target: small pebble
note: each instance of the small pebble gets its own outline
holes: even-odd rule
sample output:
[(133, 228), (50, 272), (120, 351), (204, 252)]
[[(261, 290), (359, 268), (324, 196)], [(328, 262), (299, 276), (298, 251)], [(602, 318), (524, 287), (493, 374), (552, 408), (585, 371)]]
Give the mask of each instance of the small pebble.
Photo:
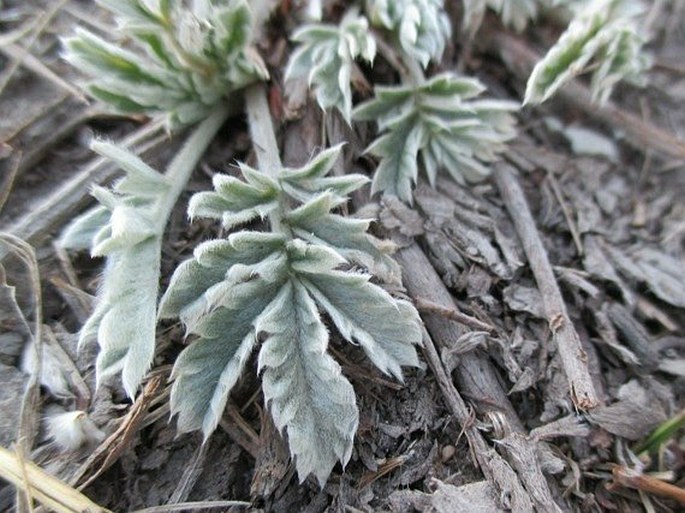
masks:
[(445, 463), (451, 459), (454, 455), (456, 451), (455, 447), (451, 445), (447, 445), (442, 448), (441, 453), (441, 459), (442, 463)]

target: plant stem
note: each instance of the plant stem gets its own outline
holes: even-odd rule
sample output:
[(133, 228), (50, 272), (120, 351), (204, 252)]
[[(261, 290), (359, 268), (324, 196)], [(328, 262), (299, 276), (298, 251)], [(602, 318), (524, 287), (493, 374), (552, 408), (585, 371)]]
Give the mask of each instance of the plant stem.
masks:
[(407, 75), (403, 77), (403, 82), (408, 83), (415, 87), (421, 86), (425, 81), (425, 77), (423, 70), (418, 62), (403, 50), (399, 50), (399, 55), (400, 59), (407, 71)]
[(248, 88), (245, 93), (247, 111), (251, 137), (259, 165), (260, 170), (273, 178), (278, 178), (278, 174), (282, 166), (279, 150), (275, 135), (269, 107), (266, 98), (266, 88), (261, 82)]
[[(250, 132), (260, 171), (277, 180), (282, 166), (278, 144), (276, 139), (267, 98), (266, 86), (262, 83), (257, 83), (246, 90), (245, 96)], [(278, 209), (268, 217), (273, 231), (282, 233), (293, 239), (293, 233), (282, 221), (289, 208), (285, 199), (280, 199)]]
[(220, 104), (213, 113), (199, 124), (188, 138), (181, 149), (170, 163), (165, 175), (170, 184), (170, 188), (160, 199), (156, 209), (157, 232), (161, 237), (172, 210), (189, 179), (198, 162), (222, 125), (229, 115), (232, 109), (226, 104)]

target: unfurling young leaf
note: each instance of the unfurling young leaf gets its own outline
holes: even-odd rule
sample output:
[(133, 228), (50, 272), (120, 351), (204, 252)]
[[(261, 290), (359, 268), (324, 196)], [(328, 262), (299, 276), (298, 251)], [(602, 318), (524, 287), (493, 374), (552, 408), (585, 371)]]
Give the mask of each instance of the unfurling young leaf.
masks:
[(372, 24), (389, 30), (396, 36), (403, 50), (422, 64), (424, 69), (431, 60), (437, 61), (441, 59), (447, 41), (451, 34), (451, 28), (448, 16), (443, 9), (443, 0), (365, 0), (367, 14)]
[(478, 80), (458, 76), (450, 72), (435, 76), (418, 86), (408, 85), (376, 88), (376, 97), (356, 108), (352, 116), (357, 120), (377, 121), (379, 132), (385, 132), (366, 150), (381, 159), (373, 180), (372, 193), (381, 192), (394, 195), (405, 201), (412, 201), (412, 185), (417, 181), (419, 156), (431, 185), (435, 185), (438, 169), (444, 169), (459, 183), (480, 181), (490, 173), (485, 164), (496, 160), (501, 152), (506, 149), (506, 142), (515, 136), (513, 112), (518, 109), (518, 105), (509, 101), (475, 99), (486, 89)]
[(322, 109), (337, 108), (349, 124), (352, 107), (352, 94), (350, 84), (354, 60), (360, 57), (371, 64), (375, 56), (376, 48), (375, 41), (370, 34), (367, 20), (352, 10), (343, 19), (339, 25), (314, 24), (306, 25), (296, 31), (292, 38), (300, 44), (292, 55), (285, 73), (286, 79), (306, 75), (310, 86), (313, 86), (318, 102)]
[[(402, 380), (402, 366), (419, 364), (414, 346), (421, 341), (420, 318), (410, 303), (394, 298), (369, 280), (370, 276), (344, 270), (349, 260), (368, 264), (370, 270), (388, 257), (376, 249), (371, 238), (364, 233), (368, 222), (345, 219), (331, 211), (345, 202), (344, 194), (365, 184), (363, 177), (326, 177), (341, 150), (339, 146), (323, 152), (302, 168), (282, 170), (275, 179), (241, 164), (246, 183), (224, 177), (215, 180), (215, 192), (196, 195), (191, 202), (191, 214), (213, 217), (230, 226), (267, 215), (277, 233), (238, 232), (225, 239), (207, 242), (196, 248), (193, 258), (178, 266), (160, 305), (161, 317), (179, 317), (196, 340), (184, 350), (175, 365), (171, 402), (181, 430), (202, 429), (207, 438), (216, 427), (230, 393), (259, 339), (258, 368), (262, 375), (264, 396), (278, 430), (286, 431), (301, 481), (313, 473), (323, 486), (336, 462), (348, 463), (359, 418), (353, 389), (338, 365), (327, 353), (329, 338), (320, 311), (325, 311), (344, 338), (359, 345), (381, 370)], [(246, 188), (243, 203), (237, 196), (241, 186)]]
[(553, 95), (558, 89), (578, 75), (594, 69), (591, 84), (593, 100), (601, 104), (607, 101), (617, 82), (627, 80), (640, 84), (643, 79), (643, 74), (650, 64), (642, 49), (645, 39), (640, 28), (641, 16), (647, 9), (641, 0), (598, 0), (584, 3), (579, 6), (572, 22), (556, 43), (535, 67), (528, 81), (524, 103), (535, 104), (543, 102)]
[(121, 113), (164, 114), (169, 128), (192, 123), (207, 117), (216, 105), (226, 100), (232, 92), (267, 76), (266, 70), (258, 55), (249, 48), (251, 25), (248, 3), (244, 0), (209, 0), (193, 3), (193, 9), (184, 6), (182, 2), (172, 2), (157, 0), (97, 0), (101, 5), (116, 14), (122, 30), (131, 37), (136, 46), (135, 51), (124, 50), (85, 30), (78, 30), (75, 36), (64, 40), (67, 60), (95, 79), (87, 85), (88, 92)]

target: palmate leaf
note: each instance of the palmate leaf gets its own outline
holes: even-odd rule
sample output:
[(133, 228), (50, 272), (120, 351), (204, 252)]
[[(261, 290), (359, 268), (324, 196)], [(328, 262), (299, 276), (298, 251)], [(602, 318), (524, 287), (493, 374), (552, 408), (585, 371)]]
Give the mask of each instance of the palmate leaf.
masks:
[(216, 192), (201, 192), (192, 197), (189, 206), (189, 214), (191, 218), (200, 217), (207, 217), (221, 220), (224, 227), (228, 229), (240, 224), (248, 222), (258, 217), (264, 218), (275, 209), (278, 208), (278, 184), (274, 181), (263, 175), (264, 179), (261, 183), (244, 182), (232, 177), (218, 174), (213, 177), (213, 183)]
[[(359, 344), (370, 359), (381, 371), (402, 380), (401, 366), (418, 366), (418, 360), (414, 346), (421, 338), (420, 319), (414, 307), (404, 301), (394, 299), (381, 288), (369, 281), (371, 276), (336, 270), (333, 266), (307, 267), (300, 265), (298, 269), (302, 277), (302, 282), (320, 305), (329, 315), (339, 331), (348, 341)], [(309, 247), (305, 250), (322, 252), (322, 249)], [(321, 259), (324, 264), (327, 260)]]
[(143, 0), (98, 0), (101, 5), (116, 14), (121, 30), (135, 43), (134, 51), (124, 50), (85, 30), (78, 30), (75, 36), (64, 40), (66, 59), (95, 79), (85, 86), (89, 93), (122, 113), (164, 114), (170, 128), (195, 122), (205, 117), (232, 92), (267, 76), (267, 71), (256, 53), (248, 48), (251, 27), (249, 6), (245, 0), (235, 0), (194, 2), (191, 9), (182, 2)]
[[(319, 190), (325, 182), (341, 148), (337, 147), (323, 152), (302, 168), (284, 170), (276, 180), (244, 165), (241, 172), (257, 197), (263, 191), (278, 191), (278, 207), (268, 215), (280, 229), (279, 233), (237, 232), (225, 240), (210, 241), (199, 246), (191, 259), (178, 266), (160, 304), (161, 317), (180, 317), (188, 332), (199, 337), (180, 355), (173, 370), (172, 407), (182, 431), (202, 428), (206, 438), (215, 428), (230, 393), (259, 339), (263, 340), (258, 359), (265, 400), (280, 431), (285, 431), (301, 480), (313, 473), (323, 486), (336, 462), (344, 464), (349, 460), (358, 417), (353, 389), (341, 373), (340, 366), (326, 353), (329, 339), (319, 308), (327, 313), (344, 338), (360, 346), (382, 371), (402, 379), (401, 366), (418, 364), (415, 346), (422, 340), (418, 313), (409, 303), (393, 298), (365, 275), (339, 269), (348, 263), (343, 254), (358, 252), (371, 261), (378, 257), (371, 240), (364, 232), (369, 222), (347, 220), (330, 211), (341, 202), (340, 191), (347, 187)], [(222, 194), (229, 196), (236, 190), (235, 182), (220, 180), (214, 184), (231, 184)], [(223, 220), (225, 215), (213, 210), (211, 216)], [(247, 204), (243, 211), (254, 212), (254, 205)], [(230, 216), (241, 216), (242, 211), (236, 208)], [(300, 205), (291, 211), (289, 204)], [(203, 204), (206, 194), (198, 202)]]
[(439, 169), (446, 169), (453, 178), (460, 183), (480, 181), (490, 173), (486, 164), (495, 161), (500, 153), (506, 149), (506, 142), (515, 136), (513, 112), (518, 109), (518, 105), (509, 101), (476, 99), (485, 89), (476, 79), (461, 77), (451, 73), (442, 73), (417, 86), (378, 87), (375, 98), (362, 104), (355, 109), (353, 117), (358, 120), (376, 121), (383, 134), (370, 145), (366, 152), (381, 158), (372, 183), (372, 193), (381, 192), (397, 196), (410, 203), (412, 187), (418, 177), (418, 158), (420, 157), (430, 183), (434, 186)]
[(279, 175), (279, 181), (284, 191), (292, 198), (299, 202), (307, 202), (321, 192), (327, 192), (335, 198), (336, 205), (344, 204), (348, 199), (347, 195), (365, 185), (369, 181), (367, 177), (357, 174), (345, 174), (341, 176), (328, 176), (340, 154), (343, 143), (322, 151), (302, 167), (297, 169), (287, 168), (283, 169)]
[(197, 246), (193, 253), (194, 257), (182, 263), (175, 271), (159, 307), (159, 318), (166, 319), (182, 316), (183, 309), (193, 306), (193, 310), (201, 310), (202, 306), (194, 303), (200, 300), (207, 289), (225, 279), (227, 271), (235, 265), (253, 265), (266, 259), (270, 255), (282, 250), (285, 240), (281, 235), (269, 233), (253, 232), (238, 232), (225, 239), (208, 241)]
[[(244, 248), (246, 262), (230, 264), (237, 248), (226, 245), (209, 260), (202, 261), (202, 253), (176, 270), (160, 308), (165, 316), (176, 311), (186, 325), (188, 332), (200, 336), (178, 358), (173, 371), (172, 412), (178, 415), (179, 430), (202, 429), (207, 438), (215, 429), (228, 397), (260, 335), (266, 339), (259, 353), (259, 368), (263, 373), (264, 394), (279, 429), (287, 431), (291, 452), (297, 459), (297, 467), (301, 480), (313, 472), (323, 485), (336, 461), (344, 463), (349, 459), (357, 423), (357, 413), (352, 386), (341, 376), (340, 367), (326, 353), (328, 336), (316, 306), (317, 302), (328, 313), (345, 338), (359, 344), (380, 369), (401, 379), (401, 366), (419, 364), (414, 347), (421, 339), (420, 323), (417, 312), (407, 303), (393, 298), (368, 280), (369, 276), (335, 270), (344, 260), (334, 250), (295, 239), (279, 247), (273, 235), (263, 234), (264, 239), (274, 251), (259, 262), (252, 262), (257, 253)], [(234, 235), (242, 245), (241, 236), (259, 240), (257, 233)], [(188, 305), (180, 306), (180, 299), (188, 300)], [(195, 285), (203, 279), (204, 287)]]
[(213, 179), (215, 191), (197, 193), (190, 200), (189, 211), (190, 217), (207, 217), (220, 220), (225, 228), (231, 228), (273, 214), (287, 203), (295, 207), (291, 212), (283, 215), (282, 222), (291, 228), (297, 236), (314, 243), (327, 245), (351, 261), (360, 264), (387, 281), (393, 281), (398, 275), (398, 267), (367, 232), (369, 220), (353, 220), (344, 218), (332, 211), (347, 201), (346, 195), (367, 183), (368, 179), (361, 175), (352, 174), (339, 177), (327, 177), (339, 155), (343, 145), (339, 145), (321, 152), (301, 169), (282, 169), (278, 181), (241, 163), (240, 169), (245, 181), (218, 173)]
[(198, 339), (183, 351), (175, 363), (173, 374), (174, 382), (171, 395), (171, 412), (178, 415), (178, 429), (183, 432), (202, 429), (206, 439), (214, 431), (221, 417), (230, 391), (239, 378), (256, 343), (255, 321), (273, 299), (278, 290), (278, 284), (270, 283), (259, 276), (249, 281), (241, 283), (221, 282), (208, 290), (209, 294), (216, 293), (218, 287), (230, 289), (230, 294), (221, 294), (222, 301), (217, 301), (207, 306), (212, 308), (189, 327), (189, 332), (199, 335)]
[(641, 16), (646, 8), (641, 0), (599, 0), (594, 2), (588, 2), (578, 9), (572, 22), (556, 43), (535, 67), (528, 81), (524, 103), (538, 104), (545, 101), (571, 79), (595, 67), (590, 89), (594, 100), (600, 103), (607, 101), (616, 83), (624, 79), (639, 83), (644, 72), (649, 64), (649, 59), (641, 52), (645, 39), (640, 27)]
[(382, 279), (387, 282), (396, 281), (401, 272), (394, 260), (387, 254), (379, 249), (379, 244), (367, 234), (371, 220), (344, 217), (330, 212), (335, 206), (334, 196), (327, 192), (316, 197), (307, 203), (292, 211), (285, 216), (286, 222), (296, 236), (311, 243), (324, 245), (335, 250), (348, 260), (358, 263), (371, 270)]
[(425, 68), (431, 60), (437, 61), (441, 59), (447, 41), (451, 34), (451, 28), (448, 16), (444, 10), (442, 0), (366, 0), (365, 4), (367, 13), (373, 25), (392, 31), (398, 39), (404, 51), (420, 62)]
[(352, 107), (352, 95), (350, 82), (354, 60), (360, 57), (369, 63), (373, 62), (376, 51), (375, 39), (370, 35), (367, 19), (351, 10), (338, 25), (310, 24), (298, 29), (292, 37), (294, 41), (300, 43), (290, 59), (285, 75), (286, 79), (307, 75), (310, 86), (313, 86), (320, 107), (325, 110), (334, 107), (338, 109), (349, 124)]

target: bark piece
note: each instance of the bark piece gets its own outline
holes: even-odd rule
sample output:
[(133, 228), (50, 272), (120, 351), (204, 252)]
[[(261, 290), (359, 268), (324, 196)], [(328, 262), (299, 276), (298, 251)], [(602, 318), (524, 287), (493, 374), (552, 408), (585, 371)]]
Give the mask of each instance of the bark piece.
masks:
[(8, 366), (0, 363), (0, 392), (0, 427), (0, 446), (9, 447), (16, 437), (16, 429), (19, 422), (19, 417), (24, 391), (28, 378), (14, 367)]

